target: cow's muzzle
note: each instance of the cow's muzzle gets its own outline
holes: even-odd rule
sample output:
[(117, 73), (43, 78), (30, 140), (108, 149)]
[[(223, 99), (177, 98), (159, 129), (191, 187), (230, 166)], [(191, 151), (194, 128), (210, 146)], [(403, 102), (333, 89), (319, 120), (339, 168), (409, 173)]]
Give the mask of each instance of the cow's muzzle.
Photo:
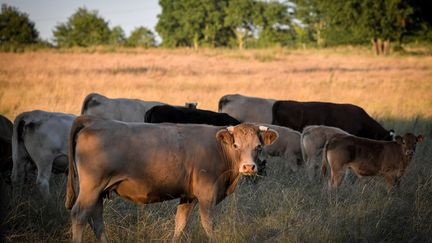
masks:
[(408, 150), (404, 153), (408, 156), (413, 156), (415, 152), (414, 150)]
[(243, 163), (240, 167), (240, 168), (239, 172), (245, 175), (252, 175), (257, 173), (258, 171), (258, 169), (255, 163)]

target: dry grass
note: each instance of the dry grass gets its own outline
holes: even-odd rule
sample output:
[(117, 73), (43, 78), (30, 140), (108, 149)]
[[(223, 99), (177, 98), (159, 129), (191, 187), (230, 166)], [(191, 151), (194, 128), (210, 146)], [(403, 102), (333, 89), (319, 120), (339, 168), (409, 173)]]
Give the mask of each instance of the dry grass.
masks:
[(0, 112), (11, 118), (24, 111), (35, 109), (68, 112), (78, 114), (82, 99), (90, 92), (100, 92), (112, 97), (133, 97), (145, 100), (159, 100), (174, 104), (182, 104), (186, 101), (199, 101), (199, 107), (216, 110), (219, 97), (228, 93), (236, 93), (280, 99), (313, 100), (356, 103), (375, 116), (388, 116), (409, 118), (415, 116), (432, 117), (432, 57), (375, 57), (370, 54), (332, 54), (327, 51), (300, 51), (281, 49), (246, 51), (204, 49), (198, 51), (182, 49), (180, 50), (150, 50), (133, 53), (74, 53), (42, 52), (17, 54), (11, 53), (0, 53)]
[[(308, 50), (304, 51), (281, 49), (237, 51), (233, 50), (159, 50), (130, 51), (121, 53), (39, 52), (17, 54), (0, 52), (0, 112), (11, 118), (24, 111), (39, 109), (78, 114), (83, 99), (89, 92), (99, 92), (111, 97), (127, 97), (162, 101), (173, 104), (182, 104), (186, 101), (198, 101), (200, 108), (216, 110), (218, 99), (224, 94), (235, 93), (279, 99), (312, 100), (353, 103), (363, 107), (386, 126), (393, 128), (398, 132), (413, 131), (427, 136), (426, 142), (418, 146), (418, 152), (414, 161), (402, 183), (402, 189), (387, 196), (382, 178), (366, 178), (353, 184), (348, 183), (335, 194), (328, 194), (323, 188), (324, 182), (309, 182), (304, 171), (288, 175), (284, 169), (284, 161), (276, 159), (269, 163), (269, 174), (257, 185), (250, 185), (244, 181), (234, 194), (221, 203), (218, 209), (216, 229), (218, 242), (294, 242), (409, 241), (420, 242), (429, 241), (432, 233), (432, 141), (432, 56), (405, 56), (375, 57), (364, 49), (344, 50)], [(65, 177), (55, 176), (54, 181), (56, 199), (46, 205), (39, 200), (33, 184), (28, 186), (30, 193), (20, 196), (14, 195), (7, 219), (8, 232), (5, 240), (28, 242), (58, 242), (70, 239), (68, 213), (63, 207)], [(105, 219), (109, 238), (116, 242), (165, 241), (171, 238), (174, 227), (175, 201), (138, 207), (119, 198), (106, 202)], [(186, 240), (192, 242), (206, 240), (195, 211)], [(93, 234), (87, 229), (86, 241), (94, 241)]]

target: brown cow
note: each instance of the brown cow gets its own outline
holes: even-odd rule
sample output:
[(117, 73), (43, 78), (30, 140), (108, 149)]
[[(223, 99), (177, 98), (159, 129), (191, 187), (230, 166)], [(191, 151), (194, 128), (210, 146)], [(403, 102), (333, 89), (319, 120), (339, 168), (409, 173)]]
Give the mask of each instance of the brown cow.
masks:
[[(263, 146), (272, 143), (278, 136), (277, 131), (249, 124), (242, 124), (225, 128), (205, 125), (167, 124), (128, 123), (116, 121), (103, 120), (88, 116), (81, 116), (74, 121), (69, 140), (69, 176), (67, 190), (66, 208), (71, 209), (73, 242), (81, 242), (83, 230), (86, 222), (90, 223), (98, 239), (106, 241), (103, 223), (103, 197), (113, 191), (120, 196), (137, 203), (151, 203), (180, 198), (177, 208), (174, 239), (178, 241), (194, 207), (198, 201), (202, 224), (208, 236), (213, 239), (213, 213), (215, 205), (234, 191), (240, 176), (256, 174), (258, 155)], [(79, 181), (79, 193), (76, 199), (75, 170)]]
[(407, 167), (410, 163), (414, 154), (417, 142), (422, 142), (424, 139), (423, 135), (416, 136), (411, 133), (406, 133), (403, 137), (397, 136), (395, 141), (389, 142), (372, 140), (349, 135), (338, 134), (329, 140), (324, 147), (322, 165), (322, 171), (323, 177), (326, 173), (326, 164), (329, 164), (331, 171), (331, 177), (329, 181), (330, 188), (335, 188), (340, 185), (344, 172), (347, 168), (351, 169), (358, 177), (381, 175), (385, 177), (388, 191), (390, 192), (394, 184), (398, 185), (402, 176), (403, 176)]
[(304, 127), (310, 125), (322, 125), (336, 127), (356, 136), (373, 139), (390, 141), (393, 140), (394, 131), (383, 128), (380, 124), (367, 114), (365, 110), (355, 105), (349, 104), (339, 104), (324, 102), (309, 102), (287, 101), (276, 101), (273, 106), (272, 111), (273, 117), (272, 124), (281, 126), (285, 126), (301, 132)]

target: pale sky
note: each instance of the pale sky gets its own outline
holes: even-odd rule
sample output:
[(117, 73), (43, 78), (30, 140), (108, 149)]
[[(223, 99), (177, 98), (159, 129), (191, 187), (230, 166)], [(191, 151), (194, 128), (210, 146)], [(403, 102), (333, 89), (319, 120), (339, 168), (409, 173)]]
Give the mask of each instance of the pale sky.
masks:
[(157, 16), (161, 10), (157, 0), (92, 0), (88, 1), (80, 0), (0, 0), (1, 4), (5, 3), (12, 6), (18, 7), (19, 10), (28, 14), (30, 18), (35, 24), (41, 38), (52, 42), (53, 35), (52, 31), (57, 24), (66, 22), (68, 18), (80, 7), (84, 6), (90, 10), (97, 10), (102, 17), (109, 22), (110, 28), (118, 25), (122, 27), (127, 37), (135, 27), (142, 26), (149, 28), (157, 35), (155, 28), (157, 21)]

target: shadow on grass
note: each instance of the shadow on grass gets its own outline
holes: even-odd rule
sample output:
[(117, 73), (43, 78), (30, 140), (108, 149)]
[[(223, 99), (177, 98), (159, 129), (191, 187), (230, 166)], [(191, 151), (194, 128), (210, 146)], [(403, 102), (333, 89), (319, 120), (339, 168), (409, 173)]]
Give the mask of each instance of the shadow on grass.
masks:
[(131, 74), (135, 75), (148, 73), (149, 72), (155, 72), (163, 74), (165, 74), (169, 71), (167, 69), (159, 67), (149, 67), (142, 66), (138, 67), (128, 67), (100, 69), (98, 69), (94, 70), (95, 73), (102, 74), (106, 73), (114, 75)]

